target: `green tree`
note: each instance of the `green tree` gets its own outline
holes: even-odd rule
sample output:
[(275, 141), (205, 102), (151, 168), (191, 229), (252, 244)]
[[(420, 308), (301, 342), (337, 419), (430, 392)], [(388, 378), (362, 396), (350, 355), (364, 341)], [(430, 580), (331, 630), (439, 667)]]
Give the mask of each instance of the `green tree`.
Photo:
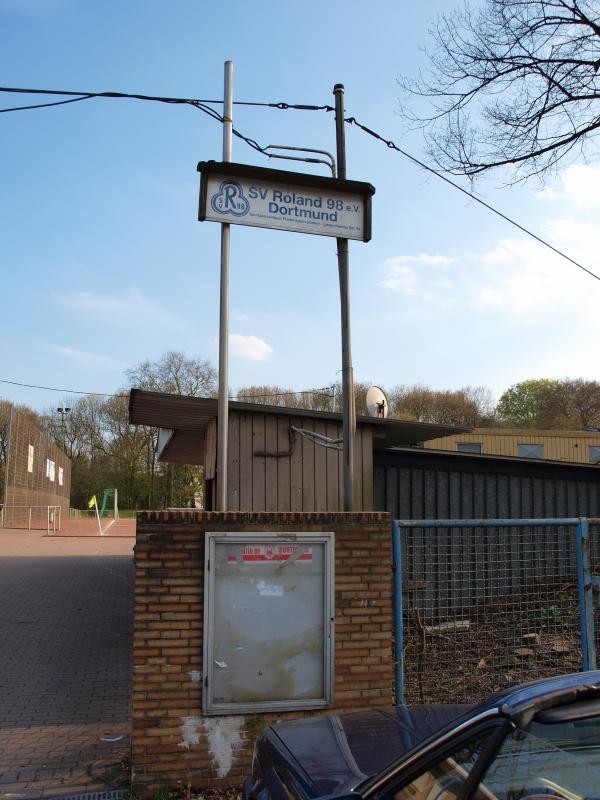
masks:
[(507, 389), (501, 396), (497, 407), (500, 417), (507, 423), (516, 427), (551, 427), (548, 418), (548, 409), (559, 386), (559, 381), (550, 379), (530, 379), (515, 384)]

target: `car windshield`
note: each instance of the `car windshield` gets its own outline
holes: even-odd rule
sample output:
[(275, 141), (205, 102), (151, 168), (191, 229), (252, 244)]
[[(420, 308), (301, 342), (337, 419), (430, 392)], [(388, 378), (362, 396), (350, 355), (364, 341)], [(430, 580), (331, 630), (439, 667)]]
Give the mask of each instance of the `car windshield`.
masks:
[(555, 722), (533, 722), (527, 732), (516, 730), (504, 740), (502, 747), (485, 774), (480, 788), (498, 800), (600, 800), (600, 714), (586, 718), (571, 719)]

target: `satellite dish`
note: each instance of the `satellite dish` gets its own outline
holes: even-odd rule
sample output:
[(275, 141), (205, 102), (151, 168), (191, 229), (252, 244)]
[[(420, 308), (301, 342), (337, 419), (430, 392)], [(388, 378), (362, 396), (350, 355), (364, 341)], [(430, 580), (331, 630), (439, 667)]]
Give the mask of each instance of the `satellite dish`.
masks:
[(368, 389), (366, 396), (366, 403), (369, 416), (379, 418), (387, 418), (388, 414), (388, 403), (385, 394), (381, 388), (377, 386), (373, 386)]

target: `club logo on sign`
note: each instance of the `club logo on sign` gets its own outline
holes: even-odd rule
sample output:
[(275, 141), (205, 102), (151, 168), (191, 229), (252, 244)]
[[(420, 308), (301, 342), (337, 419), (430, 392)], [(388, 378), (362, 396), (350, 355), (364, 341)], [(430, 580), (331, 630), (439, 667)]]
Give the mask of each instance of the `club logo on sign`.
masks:
[(219, 188), (219, 192), (214, 195), (211, 200), (211, 207), (216, 213), (223, 214), (232, 214), (239, 217), (246, 215), (249, 210), (249, 201), (244, 195), (241, 185), (237, 181), (228, 180), (221, 183)]

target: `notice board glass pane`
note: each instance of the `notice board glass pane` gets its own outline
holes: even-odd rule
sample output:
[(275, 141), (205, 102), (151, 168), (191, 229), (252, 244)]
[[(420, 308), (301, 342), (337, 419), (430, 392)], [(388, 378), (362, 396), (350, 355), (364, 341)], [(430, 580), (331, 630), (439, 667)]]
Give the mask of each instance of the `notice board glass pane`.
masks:
[(292, 538), (279, 534), (248, 535), (230, 534), (208, 534), (205, 624), (205, 711), (218, 713), (270, 708), (313, 708), (329, 705), (331, 701), (333, 554), (333, 534), (303, 534)]

